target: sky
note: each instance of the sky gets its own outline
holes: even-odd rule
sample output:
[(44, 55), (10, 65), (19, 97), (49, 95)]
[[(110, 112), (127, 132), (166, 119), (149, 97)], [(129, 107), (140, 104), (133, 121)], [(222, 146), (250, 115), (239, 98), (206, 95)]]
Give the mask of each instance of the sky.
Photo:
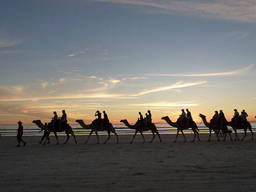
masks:
[(70, 123), (74, 123), (76, 119), (82, 119), (89, 123), (95, 118), (94, 114), (96, 110), (106, 110), (112, 123), (119, 123), (121, 119), (128, 119), (131, 123), (137, 120), (139, 111), (145, 114), (147, 110), (151, 110), (154, 122), (163, 122), (160, 117), (168, 115), (174, 120), (178, 118), (181, 109), (189, 108), (195, 121), (200, 122), (199, 113), (205, 114), (209, 120), (216, 110), (223, 110), (229, 120), (233, 114), (233, 109), (246, 110), (251, 121), (255, 120), (256, 110), (256, 0), (250, 0), (108, 0), (2, 0), (0, 9), (0, 124), (14, 124), (20, 120), (29, 125), (34, 120), (50, 121), (54, 110), (61, 116), (61, 110), (65, 108)]

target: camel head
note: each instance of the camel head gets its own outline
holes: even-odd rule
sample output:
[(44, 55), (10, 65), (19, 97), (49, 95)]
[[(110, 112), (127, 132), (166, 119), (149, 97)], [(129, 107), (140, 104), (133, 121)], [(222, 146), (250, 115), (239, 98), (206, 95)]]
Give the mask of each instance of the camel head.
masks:
[(39, 128), (44, 129), (44, 126), (42, 122), (40, 121), (42, 120), (33, 120), (32, 123), (36, 124)]
[(128, 123), (128, 122), (125, 118), (124, 120), (120, 120), (120, 122), (124, 123)]
[(167, 116), (165, 116), (160, 119), (165, 120), (169, 119), (169, 117)]
[(206, 118), (206, 116), (202, 114), (200, 114), (198, 115), (202, 118)]

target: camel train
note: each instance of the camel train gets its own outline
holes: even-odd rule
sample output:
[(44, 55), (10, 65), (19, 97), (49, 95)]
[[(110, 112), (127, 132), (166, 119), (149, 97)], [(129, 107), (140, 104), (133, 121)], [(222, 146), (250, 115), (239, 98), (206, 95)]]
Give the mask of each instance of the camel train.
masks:
[[(243, 110), (240, 116), (236, 109), (235, 109), (234, 115), (230, 122), (227, 121), (224, 114), (221, 109), (220, 112), (216, 111), (214, 115), (208, 123), (205, 115), (199, 114), (204, 124), (209, 130), (209, 134), (208, 141), (211, 141), (212, 131), (216, 136), (218, 141), (220, 141), (220, 137), (223, 137), (223, 141), (225, 141), (227, 136), (229, 136), (230, 140), (233, 141), (231, 134), (233, 132), (227, 127), (230, 126), (234, 130), (235, 136), (235, 142), (240, 140), (237, 133), (238, 129), (244, 130), (244, 135), (241, 140), (243, 141), (247, 135), (247, 130), (251, 131), (251, 140), (254, 140), (251, 124), (247, 120), (247, 113)], [(58, 118), (56, 111), (51, 121), (51, 122), (43, 124), (40, 120), (35, 120), (33, 121), (44, 133), (39, 143), (42, 144), (50, 143), (49, 135), (53, 131), (58, 145), (59, 143), (57, 132), (66, 132), (66, 139), (64, 143), (65, 144), (69, 141), (70, 135), (72, 135), (76, 144), (77, 142), (75, 135), (71, 126), (67, 122), (67, 116), (64, 109), (62, 112), (63, 113), (61, 118)], [(100, 142), (98, 132), (103, 131), (107, 132), (108, 136), (104, 143), (105, 144), (109, 141), (111, 137), (112, 132), (115, 136), (117, 145), (119, 141), (115, 128), (111, 124), (105, 111), (103, 111), (103, 119), (100, 111), (96, 111), (95, 115), (97, 118), (93, 120), (91, 124), (85, 124), (83, 120), (75, 120), (83, 129), (89, 129), (90, 133), (85, 141), (85, 145), (88, 142), (92, 134), (95, 133), (97, 138), (97, 144), (101, 143)], [(193, 140), (190, 142), (200, 141), (199, 130), (195, 121), (193, 121), (192, 116), (189, 110), (187, 108), (186, 111), (182, 108), (182, 112), (176, 122), (174, 122), (167, 116), (161, 118), (172, 127), (178, 128), (174, 142), (178, 142), (177, 141), (180, 131), (183, 136), (184, 142), (188, 141), (183, 131), (191, 128), (193, 132)], [(152, 138), (150, 142), (151, 144), (157, 135), (160, 143), (162, 140), (158, 130), (154, 123), (152, 123), (152, 118), (150, 110), (148, 110), (144, 118), (140, 111), (139, 113), (139, 117), (135, 124), (131, 125), (126, 119), (119, 121), (129, 128), (134, 130), (134, 134), (130, 142), (132, 144), (137, 134), (140, 133), (142, 137), (144, 143), (146, 142), (144, 137), (143, 132), (148, 131), (152, 131)]]

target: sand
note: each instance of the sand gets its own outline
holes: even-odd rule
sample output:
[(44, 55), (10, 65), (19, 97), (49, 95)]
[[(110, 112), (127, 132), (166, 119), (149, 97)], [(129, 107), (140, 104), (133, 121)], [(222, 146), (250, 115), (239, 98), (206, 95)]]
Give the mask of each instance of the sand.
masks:
[[(23, 137), (29, 144), (25, 147), (15, 147), (16, 143), (16, 137), (0, 137), (0, 188), (1, 192), (6, 191), (94, 191), (109, 191), (113, 192), (126, 191), (145, 191), (149, 192), (154, 191), (192, 191), (221, 191), (225, 192), (230, 191), (234, 192), (239, 191), (256, 191), (256, 141), (250, 141), (248, 136), (247, 141), (239, 142), (218, 142), (214, 139), (211, 143), (207, 142), (207, 135), (200, 135), (203, 141), (195, 143), (183, 143), (181, 136), (178, 143), (173, 143), (174, 135), (162, 135), (163, 143), (161, 143), (157, 140), (153, 143), (141, 144), (142, 138), (138, 135), (134, 144), (129, 144), (132, 135), (120, 136), (120, 144), (115, 144), (113, 137), (108, 144), (97, 144), (94, 136), (87, 145), (82, 144), (87, 136), (78, 136), (79, 144), (76, 145), (72, 139), (67, 145), (62, 144), (56, 145), (53, 137), (51, 138), (52, 144), (43, 146), (38, 144), (40, 137)], [(146, 139), (148, 142), (152, 136), (146, 135)], [(60, 141), (64, 142), (64, 137), (60, 137)], [(101, 142), (104, 140), (105, 136), (101, 136)], [(192, 139), (191, 134), (187, 138)]]

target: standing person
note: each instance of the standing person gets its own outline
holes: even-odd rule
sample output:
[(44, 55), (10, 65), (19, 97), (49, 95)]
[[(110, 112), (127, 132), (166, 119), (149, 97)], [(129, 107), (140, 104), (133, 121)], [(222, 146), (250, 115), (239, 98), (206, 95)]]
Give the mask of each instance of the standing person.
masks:
[(210, 122), (213, 123), (214, 122), (215, 124), (218, 119), (219, 117), (218, 111), (215, 111), (215, 113), (212, 118)]
[(18, 122), (17, 138), (17, 143), (18, 141), (17, 147), (21, 147), (20, 146), (21, 141), (25, 147), (26, 143), (22, 138), (23, 134), (23, 126), (21, 121)]

